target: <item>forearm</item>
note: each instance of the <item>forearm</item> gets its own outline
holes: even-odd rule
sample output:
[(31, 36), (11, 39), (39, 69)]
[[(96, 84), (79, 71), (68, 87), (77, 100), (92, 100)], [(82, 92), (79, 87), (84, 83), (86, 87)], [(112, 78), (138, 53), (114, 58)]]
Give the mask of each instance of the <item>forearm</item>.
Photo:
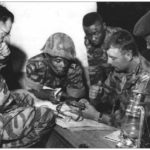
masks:
[[(86, 93), (85, 87), (83, 87), (79, 89), (69, 88), (66, 89), (66, 95), (68, 95), (70, 97), (78, 99), (85, 97), (85, 93)], [(65, 92), (64, 91), (64, 93), (65, 93)]]

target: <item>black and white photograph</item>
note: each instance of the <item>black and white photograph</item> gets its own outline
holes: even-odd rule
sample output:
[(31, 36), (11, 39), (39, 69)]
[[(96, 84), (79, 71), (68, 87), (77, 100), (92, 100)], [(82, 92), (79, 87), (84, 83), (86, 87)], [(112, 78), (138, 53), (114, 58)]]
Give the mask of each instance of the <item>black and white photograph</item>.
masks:
[(150, 148), (150, 2), (134, 1), (61, 1), (0, 1), (0, 147), (3, 148), (99, 148), (120, 148)]

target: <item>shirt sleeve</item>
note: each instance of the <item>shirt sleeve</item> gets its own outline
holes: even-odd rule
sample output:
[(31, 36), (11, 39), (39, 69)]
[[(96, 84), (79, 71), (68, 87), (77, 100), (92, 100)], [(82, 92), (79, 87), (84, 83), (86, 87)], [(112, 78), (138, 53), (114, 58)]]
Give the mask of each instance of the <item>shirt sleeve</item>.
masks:
[(0, 111), (4, 110), (12, 101), (13, 99), (10, 98), (10, 92), (6, 83), (6, 82), (2, 77), (1, 75), (0, 78)]
[(68, 71), (67, 78), (67, 84), (66, 91), (67, 89), (67, 94), (73, 97), (78, 98), (83, 97), (85, 94), (85, 88), (84, 84), (83, 71), (82, 67), (78, 64), (73, 63), (72, 65), (71, 63), (71, 66)]
[(26, 67), (26, 74), (25, 81), (26, 79), (25, 83), (26, 81), (25, 85), (26, 84), (25, 86), (31, 89), (38, 89), (43, 86), (42, 85), (45, 75), (45, 73), (47, 69), (46, 63), (45, 65), (43, 58), (41, 53), (40, 55), (35, 56), (32, 58), (28, 60)]
[(148, 117), (149, 115), (149, 119), (150, 117), (149, 113), (150, 115), (150, 74), (148, 73), (144, 73), (143, 71), (143, 73), (139, 75), (139, 78), (133, 90), (133, 92), (137, 93), (141, 93), (142, 95), (141, 100), (140, 98), (140, 102), (145, 108), (146, 112), (145, 112)]

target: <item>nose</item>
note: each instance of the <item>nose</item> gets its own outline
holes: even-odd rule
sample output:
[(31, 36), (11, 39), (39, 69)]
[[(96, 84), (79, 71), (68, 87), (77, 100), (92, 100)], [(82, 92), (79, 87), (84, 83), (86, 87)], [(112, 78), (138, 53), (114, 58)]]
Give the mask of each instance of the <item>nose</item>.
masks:
[(93, 35), (92, 38), (92, 39), (94, 42), (97, 38), (97, 36)]
[(107, 63), (110, 64), (112, 64), (112, 59), (108, 57)]
[(65, 66), (65, 65), (64, 61), (61, 61), (59, 65), (60, 65), (60, 67), (64, 68)]

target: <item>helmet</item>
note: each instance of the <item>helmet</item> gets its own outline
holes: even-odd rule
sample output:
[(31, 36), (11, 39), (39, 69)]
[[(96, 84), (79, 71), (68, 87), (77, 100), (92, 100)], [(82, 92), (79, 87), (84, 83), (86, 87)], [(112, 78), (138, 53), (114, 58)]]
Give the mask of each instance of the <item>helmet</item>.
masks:
[(44, 46), (42, 49), (44, 53), (47, 53), (51, 55), (52, 56), (56, 56), (68, 59), (69, 60), (74, 59), (76, 55), (75, 51), (75, 47), (73, 42), (71, 38), (67, 35), (63, 33), (55, 33), (49, 37)]

